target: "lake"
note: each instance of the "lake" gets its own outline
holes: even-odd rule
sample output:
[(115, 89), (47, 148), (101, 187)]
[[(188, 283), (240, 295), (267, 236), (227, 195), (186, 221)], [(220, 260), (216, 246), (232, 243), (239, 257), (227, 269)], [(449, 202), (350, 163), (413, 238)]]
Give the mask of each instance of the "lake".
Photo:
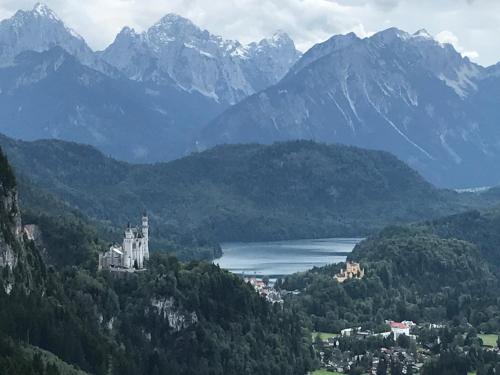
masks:
[(248, 275), (277, 277), (303, 271), (333, 263), (345, 262), (347, 256), (362, 239), (356, 238), (330, 238), (326, 239), (313, 239), (269, 242), (237, 243), (222, 243), (223, 256), (213, 262), (222, 268), (234, 273)]

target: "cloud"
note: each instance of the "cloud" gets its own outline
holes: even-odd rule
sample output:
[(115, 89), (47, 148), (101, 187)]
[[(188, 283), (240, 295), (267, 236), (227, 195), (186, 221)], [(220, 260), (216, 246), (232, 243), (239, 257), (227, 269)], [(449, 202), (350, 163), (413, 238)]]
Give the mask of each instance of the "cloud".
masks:
[(461, 55), (470, 59), (475, 60), (479, 58), (479, 53), (476, 51), (470, 51), (465, 49), (459, 42), (459, 38), (455, 34), (448, 30), (444, 30), (439, 33), (434, 38), (441, 43), (446, 44), (451, 44)]
[[(167, 13), (172, 12), (189, 18), (199, 26), (228, 39), (237, 39), (245, 43), (271, 35), (277, 28), (288, 32), (302, 51), (336, 34), (353, 31), (363, 38), (377, 31), (393, 26), (412, 32), (424, 28), (435, 35), (444, 29), (457, 37), (456, 41), (450, 41), (463, 54), (474, 58), (484, 64), (491, 64), (500, 60), (500, 41), (490, 36), (500, 34), (500, 0), (421, 0), (417, 2), (413, 0), (84, 0), (44, 0), (67, 24), (83, 36), (94, 49), (106, 48), (123, 26), (127, 25), (141, 31), (146, 29)], [(0, 0), (0, 18), (10, 17), (18, 8), (29, 9), (33, 7), (34, 0)]]

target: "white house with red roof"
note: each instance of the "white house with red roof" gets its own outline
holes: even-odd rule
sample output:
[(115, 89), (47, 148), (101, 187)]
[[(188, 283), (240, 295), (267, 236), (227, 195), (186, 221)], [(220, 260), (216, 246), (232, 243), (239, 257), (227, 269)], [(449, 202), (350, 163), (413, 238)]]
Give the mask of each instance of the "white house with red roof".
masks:
[(410, 326), (407, 324), (398, 322), (390, 321), (388, 322), (387, 322), (391, 329), (392, 334), (394, 335), (394, 339), (397, 340), (398, 337), (402, 335), (410, 336)]

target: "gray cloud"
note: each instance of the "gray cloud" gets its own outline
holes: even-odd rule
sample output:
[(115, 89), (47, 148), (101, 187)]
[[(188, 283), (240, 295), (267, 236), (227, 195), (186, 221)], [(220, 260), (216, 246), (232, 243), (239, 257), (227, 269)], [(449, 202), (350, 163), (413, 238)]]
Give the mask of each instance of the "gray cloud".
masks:
[[(494, 36), (500, 35), (500, 1), (494, 0), (395, 0), (84, 0), (46, 0), (47, 5), (54, 9), (65, 22), (83, 36), (94, 49), (101, 49), (111, 42), (122, 27), (128, 25), (140, 31), (150, 26), (166, 13), (173, 12), (191, 19), (198, 25), (224, 37), (249, 42), (270, 35), (277, 29), (285, 30), (293, 37), (300, 49), (305, 50), (315, 43), (322, 41), (334, 34), (353, 31), (362, 37), (394, 25), (411, 32), (424, 27), (434, 35), (450, 36), (463, 53), (467, 53), (485, 66), (500, 61), (500, 40)], [(30, 9), (35, 3), (31, 0), (0, 0), (0, 18), (10, 17), (18, 8)]]

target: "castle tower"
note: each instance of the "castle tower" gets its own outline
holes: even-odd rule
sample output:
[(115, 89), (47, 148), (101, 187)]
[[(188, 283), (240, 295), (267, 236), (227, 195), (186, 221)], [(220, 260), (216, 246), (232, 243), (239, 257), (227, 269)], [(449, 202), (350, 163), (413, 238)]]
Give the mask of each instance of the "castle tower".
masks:
[(148, 217), (146, 213), (144, 213), (142, 219), (142, 225), (143, 245), (143, 249), (144, 259), (147, 260), (149, 259), (149, 230)]
[(134, 235), (132, 229), (130, 228), (130, 224), (128, 224), (128, 226), (124, 233), (123, 246), (122, 244), (123, 250), (123, 258), (124, 256), (123, 266), (127, 268), (131, 268), (133, 266), (134, 258), (133, 253)]

